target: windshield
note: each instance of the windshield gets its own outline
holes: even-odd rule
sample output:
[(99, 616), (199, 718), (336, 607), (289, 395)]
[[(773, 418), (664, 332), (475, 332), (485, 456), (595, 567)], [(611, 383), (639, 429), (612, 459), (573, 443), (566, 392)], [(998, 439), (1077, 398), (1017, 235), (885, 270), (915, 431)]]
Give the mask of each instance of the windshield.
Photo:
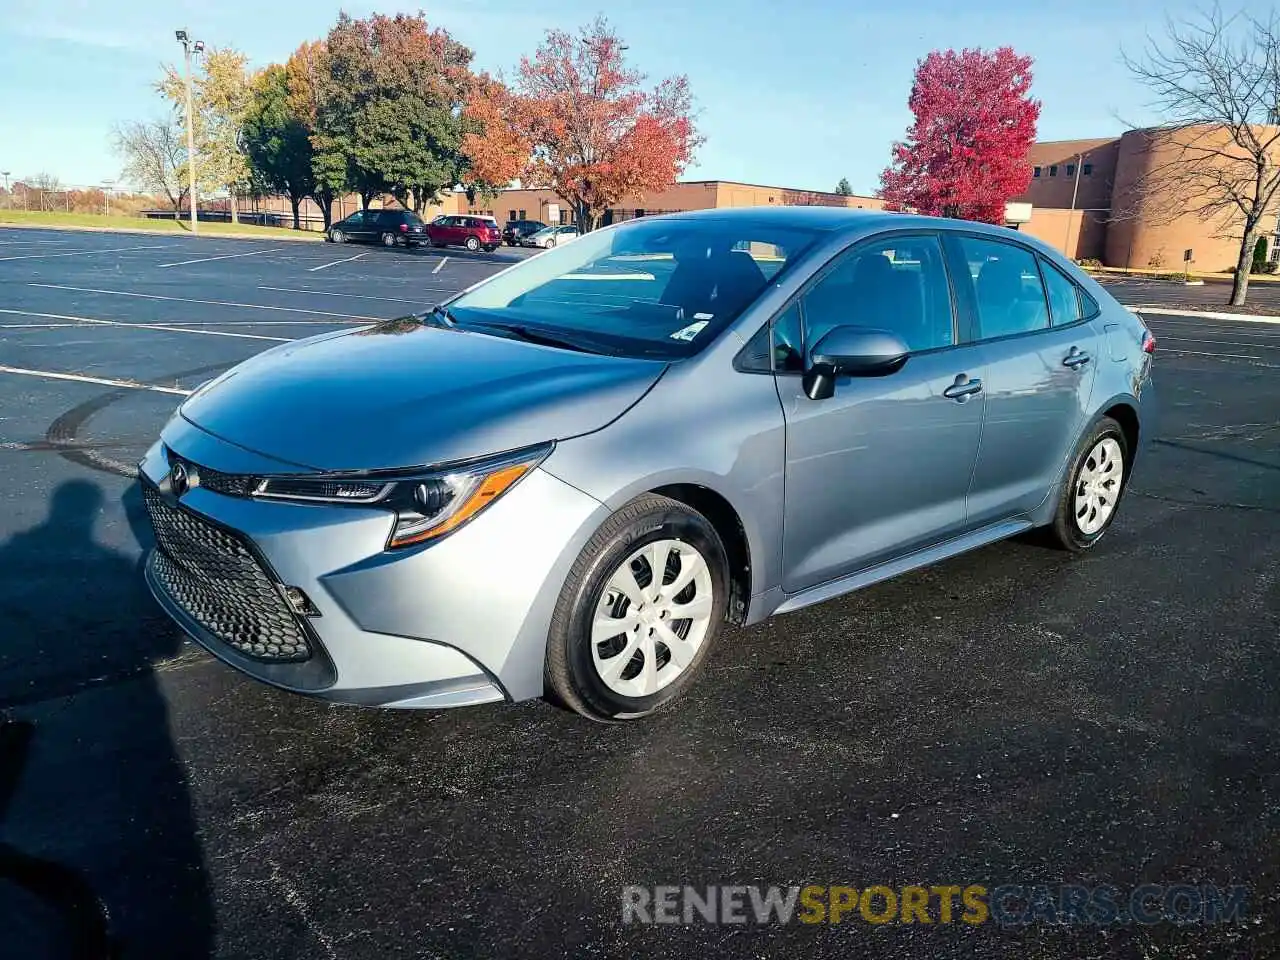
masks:
[(449, 309), (460, 325), (498, 326), (515, 325), (577, 339), (621, 354), (675, 357), (696, 353), (754, 301), (777, 274), (811, 245), (817, 234), (799, 228), (780, 229), (743, 220), (686, 220), (653, 218), (586, 234), (572, 244), (547, 250), (450, 301)]

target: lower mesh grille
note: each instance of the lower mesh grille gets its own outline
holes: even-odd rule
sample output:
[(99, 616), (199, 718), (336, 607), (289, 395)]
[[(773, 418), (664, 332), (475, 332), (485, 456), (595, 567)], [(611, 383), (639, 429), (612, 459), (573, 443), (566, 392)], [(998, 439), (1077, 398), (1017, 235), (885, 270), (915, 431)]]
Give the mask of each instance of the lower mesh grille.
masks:
[(268, 662), (298, 662), (307, 660), (313, 653), (306, 632), (285, 601), (278, 586), (240, 537), (164, 500), (157, 491), (144, 484), (144, 499), (154, 528), (158, 549), (152, 557), (151, 569), (160, 586), (177, 605), (215, 637), (245, 656)]

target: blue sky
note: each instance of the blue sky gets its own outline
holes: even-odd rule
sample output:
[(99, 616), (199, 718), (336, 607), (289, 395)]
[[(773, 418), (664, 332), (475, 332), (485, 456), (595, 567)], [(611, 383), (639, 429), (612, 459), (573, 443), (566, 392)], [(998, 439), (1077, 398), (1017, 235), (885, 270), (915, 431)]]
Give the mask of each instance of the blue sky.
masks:
[[(1190, 12), (1192, 5), (1135, 0), (1086, 5), (1002, 0), (956, 6), (953, 0), (916, 0), (905, 4), (844, 0), (702, 0), (646, 0), (642, 3), (604, 5), (598, 0), (451, 0), (422, 4), (430, 21), (446, 28), (475, 50), (478, 68), (510, 70), (522, 54), (534, 51), (546, 27), (574, 28), (604, 11), (629, 45), (632, 62), (654, 79), (680, 72), (688, 74), (700, 111), (699, 126), (707, 141), (687, 177), (731, 179), (809, 189), (830, 189), (845, 175), (859, 193), (874, 190), (893, 141), (911, 120), (906, 104), (915, 62), (933, 48), (1010, 45), (1035, 59), (1034, 95), (1042, 100), (1041, 140), (1117, 134), (1128, 122), (1148, 122), (1144, 91), (1132, 82), (1118, 60), (1120, 47), (1140, 46), (1147, 32), (1160, 33), (1164, 13)], [(161, 62), (181, 53), (172, 31), (182, 26), (211, 45), (238, 46), (258, 65), (285, 58), (301, 40), (323, 36), (342, 7), (354, 15), (414, 9), (418, 6), (314, 0), (2, 0), (0, 43), (0, 169), (22, 178), (44, 170), (71, 184), (92, 184), (117, 175), (118, 163), (108, 148), (108, 133), (114, 121), (158, 115), (164, 107), (151, 89)]]

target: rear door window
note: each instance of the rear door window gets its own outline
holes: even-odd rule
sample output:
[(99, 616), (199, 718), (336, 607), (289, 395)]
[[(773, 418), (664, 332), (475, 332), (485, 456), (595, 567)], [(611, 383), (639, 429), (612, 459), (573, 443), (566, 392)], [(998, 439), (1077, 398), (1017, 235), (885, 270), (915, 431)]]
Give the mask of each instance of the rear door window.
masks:
[(1044, 329), (1049, 326), (1049, 310), (1034, 253), (1020, 246), (996, 240), (958, 234), (956, 239), (967, 266), (966, 276), (959, 278), (960, 283), (967, 280), (971, 285), (977, 310), (978, 339), (991, 339)]
[(1075, 284), (1047, 260), (1041, 258), (1040, 263), (1044, 282), (1048, 297), (1053, 325), (1060, 326), (1074, 323), (1083, 318), (1078, 290)]

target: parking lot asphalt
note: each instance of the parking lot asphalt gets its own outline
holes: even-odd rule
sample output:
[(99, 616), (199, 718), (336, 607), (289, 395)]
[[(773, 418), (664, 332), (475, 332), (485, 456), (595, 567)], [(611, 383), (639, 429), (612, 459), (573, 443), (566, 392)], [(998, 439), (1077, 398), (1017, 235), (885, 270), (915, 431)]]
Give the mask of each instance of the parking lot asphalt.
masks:
[[(244, 679), (185, 641), (145, 593), (138, 564), (149, 538), (127, 473), (187, 390), (273, 343), (425, 307), (519, 256), (0, 229), (0, 701), (10, 717), (0, 736), (0, 956), (83, 956), (106, 928), (123, 958), (820, 957), (1218, 958), (1280, 956), (1280, 752), (1280, 325), (1156, 317), (1157, 383), (1163, 413), (1112, 531), (1093, 553), (1074, 559), (1029, 539), (1006, 542), (858, 593), (723, 636), (703, 679), (678, 710), (635, 725), (599, 726), (539, 703), (401, 714), (318, 704)], [(1251, 891), (1245, 922), (1214, 925), (931, 924), (622, 925), (623, 885), (871, 885), (1246, 884)]]
[(1131, 306), (1151, 306), (1167, 308), (1189, 308), (1196, 311), (1216, 312), (1220, 311), (1280, 316), (1280, 283), (1272, 281), (1252, 281), (1247, 291), (1246, 307), (1240, 308), (1227, 307), (1232, 288), (1230, 281), (1210, 280), (1198, 285), (1175, 281), (1136, 277), (1117, 277), (1101, 275), (1096, 277), (1121, 302)]

